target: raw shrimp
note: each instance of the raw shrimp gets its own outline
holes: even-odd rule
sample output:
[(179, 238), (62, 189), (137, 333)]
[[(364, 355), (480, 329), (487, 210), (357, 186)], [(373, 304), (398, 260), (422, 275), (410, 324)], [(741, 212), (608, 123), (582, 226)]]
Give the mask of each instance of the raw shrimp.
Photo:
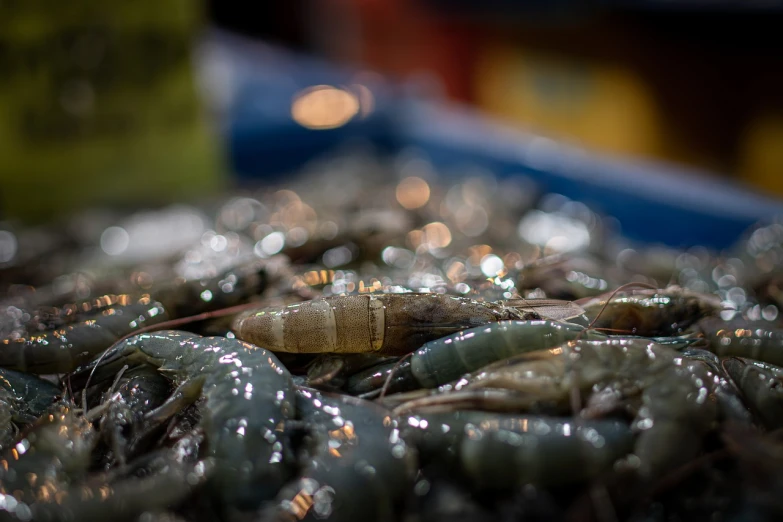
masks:
[(167, 316), (161, 304), (150, 300), (149, 296), (144, 296), (134, 303), (111, 307), (101, 311), (98, 316), (54, 330), (30, 336), (0, 341), (0, 367), (40, 374), (66, 373), (87, 362), (121, 338), (137, 329), (165, 321)]
[(190, 493), (193, 487), (203, 481), (204, 467), (167, 461), (159, 475), (116, 483), (98, 482), (92, 484), (84, 481), (98, 437), (87, 418), (77, 414), (70, 408), (64, 405), (41, 418), (26, 434), (0, 461), (0, 518), (15, 520), (42, 520), (46, 521), (73, 520), (86, 521), (131, 519), (147, 509), (162, 509), (180, 500)]
[(309, 431), (301, 472), (296, 480), (283, 487), (277, 498), (277, 512), (286, 520), (315, 520), (346, 521), (361, 520), (394, 521), (400, 510), (400, 504), (415, 475), (416, 465), (415, 453), (399, 435), (397, 424), (391, 417), (389, 412), (376, 404), (351, 397), (323, 394), (313, 390), (302, 389), (297, 391), (297, 412)]
[(56, 316), (86, 316), (81, 321), (62, 324), (60, 319), (55, 328), (25, 336), (10, 337), (0, 341), (0, 367), (41, 374), (66, 373), (85, 363), (123, 337), (143, 328), (164, 322), (171, 318), (187, 316), (233, 305), (244, 301), (260, 292), (266, 284), (264, 262), (256, 261), (238, 266), (210, 279), (181, 282), (158, 290), (152, 298), (147, 294), (134, 298), (126, 294), (103, 296), (93, 301), (69, 305), (57, 311)]
[[(350, 377), (345, 389), (349, 393), (371, 395), (382, 387), (391, 373), (391, 380), (387, 390), (391, 392), (411, 390), (419, 388), (435, 388), (448, 383), (467, 373), (476, 371), (491, 363), (520, 354), (557, 346), (567, 341), (576, 339), (595, 340), (608, 339), (607, 335), (571, 322), (540, 321), (505, 321), (462, 331), (427, 343), (413, 353), (409, 360), (402, 361), (398, 364), (384, 364), (367, 369)], [(668, 344), (676, 348), (686, 346), (696, 341), (682, 337), (654, 339), (660, 344)]]
[(372, 367), (349, 378), (346, 391), (353, 394), (367, 393), (380, 388), (391, 372), (395, 380), (389, 391), (403, 391), (419, 388), (433, 388), (450, 382), (467, 373), (475, 371), (493, 362), (519, 354), (554, 347), (581, 336), (587, 339), (605, 339), (606, 335), (569, 323), (537, 320), (533, 321), (504, 321), (461, 331), (424, 344), (411, 355), (410, 363), (404, 362), (395, 369), (395, 363)]
[(327, 352), (348, 353), (373, 353), (385, 355), (399, 355), (407, 353), (427, 342), (461, 330), (489, 323), (512, 319), (539, 319), (549, 313), (564, 318), (581, 315), (581, 308), (562, 301), (517, 300), (506, 303), (479, 302), (468, 298), (439, 294), (364, 294), (323, 298), (290, 305), (284, 308), (272, 308), (246, 313), (237, 318), (233, 329), (237, 337), (274, 351), (301, 353)]
[(732, 356), (750, 358), (776, 365), (783, 365), (783, 330), (772, 327), (768, 323), (739, 320), (725, 321), (715, 318), (709, 318), (700, 322), (697, 326), (709, 344), (708, 349), (722, 358)]
[(722, 309), (720, 299), (715, 296), (693, 292), (674, 286), (661, 290), (638, 290), (614, 295), (614, 292), (593, 298), (577, 301), (585, 310), (588, 317), (594, 321), (593, 326), (597, 328), (608, 328), (648, 337), (679, 335), (688, 327), (703, 318), (716, 313)]
[[(133, 456), (143, 449), (151, 435), (154, 435), (155, 428), (169, 417), (160, 418), (156, 411), (168, 398), (172, 391), (171, 382), (155, 369), (145, 365), (132, 368), (123, 372), (115, 381), (114, 385), (98, 398), (105, 407), (105, 412), (101, 417), (99, 424), (101, 437), (110, 450), (107, 455), (107, 468), (117, 461), (122, 466)], [(100, 385), (92, 388), (102, 388)]]
[(730, 357), (722, 361), (723, 366), (734, 382), (741, 391), (748, 404), (760, 419), (765, 427), (770, 430), (775, 430), (783, 427), (783, 368), (757, 361), (736, 357)]
[(39, 378), (35, 376), (11, 370), (0, 369), (0, 450), (5, 449), (12, 440), (15, 430), (14, 423), (21, 424), (28, 424), (33, 422), (41, 416), (62, 397), (61, 388), (50, 382)]
[(205, 398), (200, 425), (206, 433), (208, 456), (215, 460), (215, 468), (212, 489), (225, 504), (246, 508), (256, 507), (260, 502), (274, 496), (291, 474), (291, 458), (286, 438), (286, 421), (294, 417), (293, 386), (291, 376), (272, 353), (240, 340), (216, 337), (203, 337), (186, 332), (164, 331), (136, 335), (117, 344), (100, 359), (76, 371), (70, 378), (79, 385), (94, 370), (96, 379), (111, 380), (122, 366), (146, 364), (157, 368), (179, 386), (179, 393), (172, 403), (161, 407), (179, 408), (201, 396)]
[[(712, 428), (717, 418), (716, 404), (707, 401), (713, 381), (696, 367), (681, 364), (679, 354), (672, 348), (639, 338), (633, 339), (610, 339), (602, 341), (572, 341), (556, 348), (523, 354), (491, 365), (472, 375), (460, 379), (455, 385), (441, 387), (441, 393), (407, 402), (397, 407), (394, 414), (402, 414), (492, 407), (501, 411), (539, 411), (564, 413), (573, 407), (573, 392), (588, 398), (593, 391), (612, 384), (623, 396), (640, 395), (640, 404), (633, 425), (639, 433), (635, 446), (635, 452), (639, 459), (639, 473), (645, 477), (656, 476), (693, 457), (701, 446), (702, 437)], [(592, 411), (584, 411), (584, 415), (590, 416)]]
[(402, 419), (402, 436), (418, 449), (422, 464), (431, 464), (451, 476), (456, 468), (460, 471), (463, 479), (478, 489), (509, 490), (528, 484), (551, 486), (588, 480), (610, 469), (615, 461), (633, 450), (633, 435), (629, 426), (624, 422), (612, 420), (590, 420), (567, 418), (507, 415), (474, 411), (458, 411), (451, 413), (412, 415)]

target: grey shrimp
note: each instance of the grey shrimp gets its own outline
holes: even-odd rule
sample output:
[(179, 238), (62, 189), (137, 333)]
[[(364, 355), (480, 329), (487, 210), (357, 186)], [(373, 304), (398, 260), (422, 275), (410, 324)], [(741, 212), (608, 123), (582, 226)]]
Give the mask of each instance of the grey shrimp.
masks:
[(152, 301), (148, 296), (143, 296), (136, 301), (125, 305), (113, 306), (100, 311), (97, 316), (42, 333), (29, 336), (0, 341), (0, 367), (39, 374), (66, 373), (87, 362), (121, 338), (143, 327), (156, 324), (168, 319), (164, 308), (160, 303)]
[(153, 293), (134, 297), (127, 294), (101, 296), (91, 302), (75, 303), (64, 308), (68, 314), (81, 318), (77, 321), (70, 318), (68, 323), (56, 324), (54, 328), (24, 336), (8, 337), (0, 341), (0, 367), (41, 374), (67, 373), (86, 363), (120, 339), (137, 331), (172, 319), (210, 311), (243, 302), (259, 293), (266, 285), (265, 264), (260, 261), (253, 261), (228, 270), (212, 278), (182, 282), (157, 289)]
[(707, 400), (714, 381), (699, 367), (679, 364), (680, 356), (674, 349), (643, 339), (611, 339), (602, 341), (572, 341), (555, 348), (528, 353), (498, 362), (460, 380), (454, 385), (441, 387), (440, 393), (406, 402), (394, 409), (395, 414), (451, 411), (457, 409), (491, 408), (500, 411), (539, 411), (567, 413), (573, 405), (573, 392), (578, 391), (582, 397), (587, 397), (590, 408), (581, 412), (588, 417), (608, 409), (606, 405), (589, 401), (590, 396), (609, 385), (620, 391), (605, 398), (615, 402), (630, 396), (639, 396), (633, 428), (639, 433), (634, 449), (640, 461), (638, 470), (642, 476), (651, 477), (666, 471), (694, 456), (699, 450), (703, 436), (713, 427), (717, 419), (716, 405)]
[(123, 365), (148, 365), (157, 368), (180, 387), (170, 407), (177, 407), (203, 396), (206, 400), (201, 408), (202, 418), (199, 425), (205, 432), (209, 456), (216, 462), (211, 488), (226, 505), (236, 505), (242, 508), (254, 508), (262, 501), (273, 497), (291, 474), (291, 457), (286, 438), (286, 421), (294, 418), (293, 385), (291, 375), (272, 353), (240, 340), (217, 337), (202, 337), (191, 333), (175, 331), (163, 331), (133, 336), (117, 344), (100, 359), (76, 371), (70, 378), (78, 384), (85, 381), (94, 368), (95, 378), (110, 380)]
[(764, 427), (771, 431), (783, 427), (783, 368), (757, 361), (736, 357), (729, 357), (722, 361), (723, 367), (740, 390), (749, 405), (761, 421)]
[(190, 465), (167, 459), (159, 473), (141, 480), (137, 478), (115, 483), (86, 481), (87, 473), (98, 437), (90, 422), (67, 406), (63, 405), (40, 419), (26, 434), (0, 461), (0, 517), (23, 521), (32, 520), (54, 521), (67, 520), (94, 521), (110, 519), (120, 520), (131, 519), (147, 509), (162, 509), (181, 500), (192, 491), (193, 487), (202, 482), (207, 469), (203, 464)]
[[(412, 354), (409, 360), (379, 365), (363, 370), (348, 378), (345, 390), (352, 394), (367, 394), (362, 396), (372, 396), (383, 387), (390, 374), (392, 379), (387, 391), (391, 392), (412, 390), (419, 388), (435, 388), (453, 381), (465, 374), (476, 371), (487, 365), (503, 359), (524, 353), (558, 346), (570, 340), (580, 339), (591, 340), (602, 340), (610, 338), (605, 334), (573, 323), (539, 320), (526, 321), (504, 321), (466, 330), (426, 343)], [(688, 346), (696, 340), (683, 337), (655, 339), (676, 348)]]
[(633, 448), (633, 433), (626, 423), (614, 420), (591, 420), (555, 417), (525, 416), (472, 411), (458, 411), (450, 413), (411, 415), (401, 420), (403, 437), (417, 448), (423, 465), (434, 463), (451, 476), (458, 469), (462, 479), (478, 490), (510, 490), (529, 484), (552, 486), (589, 480), (612, 468), (614, 462), (630, 453)]
[(400, 436), (397, 421), (393, 420), (389, 411), (373, 403), (351, 397), (323, 394), (314, 390), (300, 389), (296, 395), (297, 411), (309, 434), (306, 440), (302, 470), (296, 479), (282, 488), (277, 497), (275, 510), (280, 518), (293, 521), (327, 519), (331, 521), (376, 520), (380, 522), (397, 520), (400, 505), (415, 476), (417, 459), (414, 451)]
[(0, 450), (5, 449), (12, 440), (16, 428), (15, 424), (30, 424), (46, 413), (63, 395), (59, 387), (52, 383), (32, 375), (5, 369), (0, 369)]
[[(155, 369), (145, 365), (124, 370), (117, 378), (112, 388), (104, 392), (105, 387), (100, 384), (88, 390), (88, 404), (104, 411), (99, 422), (101, 437), (110, 450), (106, 455), (106, 466), (111, 467), (115, 462), (123, 465), (132, 457), (145, 447), (155, 433), (155, 429), (169, 419), (173, 412), (162, 412), (158, 409), (168, 400), (172, 390), (171, 381), (161, 374)], [(94, 393), (97, 388), (100, 393)]]
[(531, 321), (504, 321), (468, 329), (426, 343), (414, 351), (410, 359), (399, 364), (391, 363), (375, 366), (355, 374), (348, 379), (346, 391), (353, 394), (370, 393), (381, 388), (389, 375), (393, 373), (393, 380), (389, 392), (404, 391), (419, 388), (434, 388), (448, 383), (466, 374), (480, 369), (488, 364), (519, 354), (558, 346), (567, 341), (582, 337), (586, 339), (604, 339), (608, 336), (599, 332), (587, 330), (582, 326), (563, 322), (535, 320)]
[(707, 318), (699, 323), (697, 327), (709, 344), (708, 349), (721, 357), (739, 357), (750, 358), (776, 365), (783, 365), (783, 329), (772, 327), (769, 323), (740, 320), (723, 321), (716, 318)]

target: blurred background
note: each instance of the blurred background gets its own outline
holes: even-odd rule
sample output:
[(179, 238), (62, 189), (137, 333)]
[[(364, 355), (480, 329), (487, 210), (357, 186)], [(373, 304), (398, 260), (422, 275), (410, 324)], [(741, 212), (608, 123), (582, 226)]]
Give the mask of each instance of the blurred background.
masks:
[[(643, 240), (660, 240), (659, 228), (677, 228), (686, 220), (694, 230), (681, 236), (667, 232), (674, 243), (719, 243), (721, 235), (733, 238), (753, 222), (779, 212), (783, 186), (783, 46), (779, 31), (783, 8), (775, 1), (553, 0), (289, 0), (285, 2), (191, 1), (76, 2), (0, 0), (0, 216), (37, 223), (97, 205), (127, 208), (197, 200), (227, 188), (283, 179), (317, 157), (353, 147), (391, 156), (418, 154), (447, 174), (468, 166), (488, 169), (497, 175), (523, 174), (556, 191), (616, 215), (630, 235)], [(673, 212), (661, 224), (647, 219)], [(645, 226), (634, 230), (634, 219), (648, 220)]]

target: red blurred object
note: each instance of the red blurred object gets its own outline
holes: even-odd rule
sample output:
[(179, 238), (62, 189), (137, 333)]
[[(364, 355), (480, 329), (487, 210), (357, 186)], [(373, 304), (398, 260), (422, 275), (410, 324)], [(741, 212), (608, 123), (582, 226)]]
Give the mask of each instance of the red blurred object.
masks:
[(327, 0), (321, 11), (329, 16), (330, 22), (340, 17), (344, 20), (352, 20), (354, 30), (345, 31), (340, 34), (333, 30), (331, 36), (343, 40), (338, 51), (331, 56), (340, 61), (371, 68), (402, 79), (419, 76), (426, 77), (435, 76), (449, 98), (465, 101), (473, 101), (472, 78), (473, 74), (475, 31), (464, 21), (444, 17), (443, 12), (434, 12), (415, 0)]

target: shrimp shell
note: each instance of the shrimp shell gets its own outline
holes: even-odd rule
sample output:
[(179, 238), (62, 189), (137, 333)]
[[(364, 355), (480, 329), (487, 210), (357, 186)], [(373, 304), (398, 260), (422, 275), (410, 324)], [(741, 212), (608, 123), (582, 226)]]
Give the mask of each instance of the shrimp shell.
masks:
[(332, 352), (339, 353), (362, 353), (368, 352), (397, 355), (405, 354), (427, 342), (463, 329), (501, 320), (519, 318), (519, 313), (512, 309), (495, 304), (476, 301), (468, 298), (437, 294), (363, 294), (322, 298), (290, 305), (284, 308), (268, 308), (242, 315), (235, 322), (233, 329), (238, 338), (274, 351), (300, 353)]

